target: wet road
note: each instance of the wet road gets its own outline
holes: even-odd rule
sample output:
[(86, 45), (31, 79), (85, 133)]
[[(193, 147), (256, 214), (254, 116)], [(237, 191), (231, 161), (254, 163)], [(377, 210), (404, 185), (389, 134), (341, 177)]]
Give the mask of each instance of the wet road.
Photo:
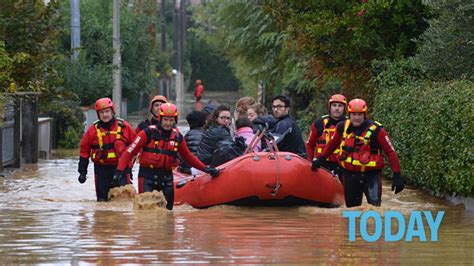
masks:
[[(395, 197), (389, 190), (388, 184), (384, 185), (383, 207), (375, 208), (364, 205), (359, 210), (373, 209), (382, 212), (388, 210), (398, 210), (408, 215), (413, 210), (445, 211), (445, 216), (441, 224), (438, 242), (420, 242), (416, 237), (413, 243), (403, 241), (387, 243), (380, 240), (373, 243), (366, 242), (358, 238), (356, 242), (348, 242), (348, 221), (341, 216), (344, 208), (326, 209), (311, 207), (277, 208), (246, 208), (222, 206), (201, 210), (197, 210), (187, 206), (177, 206), (173, 212), (162, 210), (134, 211), (132, 201), (95, 202), (95, 193), (91, 176), (83, 186), (77, 182), (77, 154), (58, 154), (59, 158), (40, 161), (39, 165), (27, 165), (20, 169), (8, 172), (5, 177), (0, 177), (0, 260), (2, 264), (33, 263), (65, 263), (69, 264), (96, 263), (124, 263), (131, 264), (154, 263), (311, 263), (404, 264), (471, 264), (474, 260), (474, 213), (466, 211), (462, 205), (452, 206), (447, 201), (434, 198), (419, 190), (407, 189)], [(93, 172), (90, 166), (89, 173)]]

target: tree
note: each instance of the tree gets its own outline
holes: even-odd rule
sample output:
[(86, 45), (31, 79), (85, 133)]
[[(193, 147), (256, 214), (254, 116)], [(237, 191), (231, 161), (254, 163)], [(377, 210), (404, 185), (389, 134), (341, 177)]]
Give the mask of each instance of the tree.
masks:
[(429, 21), (430, 26), (426, 31), (419, 39), (421, 46), (420, 50), (415, 59), (428, 74), (431, 77), (437, 79), (445, 79), (474, 78), (474, 5), (472, 0), (452, 0), (450, 1), (433, 1), (429, 4), (435, 9), (437, 16)]
[(194, 80), (201, 79), (204, 83), (206, 90), (238, 90), (241, 86), (238, 80), (236, 79), (229, 66), (229, 61), (223, 57), (214, 49), (211, 46), (191, 32), (188, 36), (187, 44), (189, 53), (189, 60), (192, 70), (190, 79), (191, 81), (188, 90), (192, 92), (195, 88)]
[[(104, 0), (82, 0), (81, 5), (81, 51), (79, 61), (74, 63), (69, 60), (62, 62), (61, 73), (65, 80), (65, 86), (71, 89), (80, 97), (82, 105), (89, 105), (95, 102), (97, 98), (111, 96), (113, 84), (112, 79), (112, 60), (113, 56), (112, 41), (112, 1)], [(157, 34), (150, 32), (150, 28), (158, 19), (150, 13), (150, 6), (157, 3), (151, 0), (138, 2), (132, 9), (122, 6), (121, 11), (122, 72), (122, 78), (123, 96), (129, 98), (137, 98), (140, 92), (149, 92), (156, 86), (155, 77), (156, 70), (155, 68), (160, 56), (154, 41)], [(70, 21), (69, 0), (62, 0), (62, 7), (65, 15), (62, 24), (65, 33), (61, 39), (63, 52), (68, 53), (70, 48), (69, 25)]]
[(208, 43), (212, 48), (216, 50), (223, 56), (228, 59), (236, 77), (241, 81), (245, 94), (254, 94), (259, 80), (264, 80), (269, 88), (279, 85), (282, 77), (282, 71), (286, 67), (288, 60), (284, 44), (287, 36), (279, 31), (276, 24), (266, 11), (264, 5), (251, 1), (230, 1), (212, 1), (198, 10), (195, 17), (196, 23), (199, 27), (197, 30), (198, 36)]
[(308, 72), (320, 80), (335, 77), (341, 80), (343, 86), (349, 94), (363, 96), (367, 96), (368, 89), (366, 85), (370, 77), (370, 64), (375, 59), (388, 59), (401, 58), (414, 55), (416, 44), (412, 39), (419, 36), (428, 26), (425, 20), (429, 15), (428, 7), (419, 0), (379, 1), (335, 1), (331, 0), (313, 1), (279, 0), (266, 2), (270, 13), (283, 31), (289, 34), (296, 43), (297, 52), (309, 56)]
[(54, 89), (60, 81), (59, 77), (55, 71), (54, 67), (57, 57), (56, 50), (56, 38), (59, 31), (58, 22), (61, 17), (56, 1), (46, 5), (41, 1), (4, 1), (0, 15), (0, 23), (3, 29), (0, 33), (1, 40), (5, 42), (5, 50), (14, 61), (10, 61), (9, 70), (9, 81), (2, 80), (4, 89), (9, 85), (4, 82), (14, 82), (19, 90), (35, 91), (54, 94)]

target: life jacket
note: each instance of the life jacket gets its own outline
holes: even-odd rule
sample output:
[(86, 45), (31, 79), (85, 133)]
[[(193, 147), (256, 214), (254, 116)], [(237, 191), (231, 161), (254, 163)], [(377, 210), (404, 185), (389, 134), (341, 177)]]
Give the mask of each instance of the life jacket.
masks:
[(140, 156), (140, 166), (148, 168), (157, 169), (163, 169), (170, 170), (174, 167), (179, 166), (178, 151), (179, 147), (182, 143), (183, 137), (177, 128), (173, 127), (171, 132), (170, 137), (165, 139), (162, 135), (162, 131), (158, 129), (156, 125), (152, 125), (148, 127), (147, 133), (149, 142), (143, 147), (142, 152)]
[(346, 120), (344, 124), (344, 129), (341, 143), (339, 163), (341, 167), (349, 171), (356, 172), (365, 172), (382, 169), (384, 166), (384, 157), (379, 148), (371, 148), (371, 142), (375, 141), (374, 132), (382, 125), (374, 120), (364, 131), (360, 136), (355, 135), (354, 131), (349, 134), (348, 135), (347, 130), (350, 124), (350, 120)]
[[(96, 129), (96, 136), (99, 143), (92, 145), (91, 150), (90, 157), (94, 163), (111, 165), (109, 164), (118, 164), (119, 159), (115, 151), (114, 145), (116, 140), (121, 140), (123, 133), (122, 129), (124, 126), (124, 120), (116, 117), (117, 123), (117, 127), (116, 131), (112, 131), (101, 128), (99, 124), (100, 120), (95, 121), (94, 125)], [(109, 136), (105, 138), (105, 136)]]
[[(316, 141), (316, 146), (314, 150), (314, 157), (316, 158), (320, 158), (326, 145), (327, 145), (334, 134), (336, 129), (336, 125), (333, 124), (329, 125), (329, 119), (330, 119), (329, 115), (325, 115), (321, 117), (323, 122), (323, 131)], [(340, 148), (338, 148), (329, 156), (328, 161), (336, 163), (338, 163)]]

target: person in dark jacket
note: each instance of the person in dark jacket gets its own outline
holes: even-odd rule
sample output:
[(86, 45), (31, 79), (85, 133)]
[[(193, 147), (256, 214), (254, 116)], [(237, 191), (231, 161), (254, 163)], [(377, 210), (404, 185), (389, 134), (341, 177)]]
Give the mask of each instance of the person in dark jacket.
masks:
[[(203, 127), (205, 123), (207, 115), (205, 112), (199, 111), (193, 111), (187, 115), (186, 119), (189, 125), (190, 129), (184, 136), (189, 149), (193, 155), (197, 156), (199, 144), (202, 138), (203, 132)], [(185, 161), (181, 160), (180, 164), (179, 171), (183, 173), (191, 174), (191, 170), (189, 165)]]
[(289, 116), (290, 101), (287, 97), (282, 95), (277, 95), (272, 100), (272, 111), (275, 118), (276, 122), (271, 131), (272, 135), (274, 135), (279, 149), (281, 151), (285, 151), (294, 153), (306, 158), (306, 151), (305, 144), (302, 137), (301, 131), (294, 120)]
[(231, 122), (231, 118), (230, 107), (225, 105), (220, 105), (215, 109), (207, 120), (204, 129), (204, 133), (198, 148), (198, 153), (197, 157), (205, 164), (211, 164), (214, 152), (218, 146), (220, 141), (228, 141), (232, 142), (233, 140), (231, 136), (229, 127)]

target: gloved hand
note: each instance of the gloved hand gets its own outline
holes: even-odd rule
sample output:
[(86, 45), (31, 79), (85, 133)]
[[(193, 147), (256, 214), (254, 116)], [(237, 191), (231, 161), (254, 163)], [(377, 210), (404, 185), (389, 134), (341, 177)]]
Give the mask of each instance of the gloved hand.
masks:
[(400, 173), (393, 173), (392, 180), (392, 186), (391, 190), (394, 191), (395, 189), (395, 194), (397, 194), (403, 190), (405, 186), (402, 178)]
[(273, 140), (274, 138), (272, 134), (268, 131), (267, 130), (264, 134), (263, 138), (265, 138), (269, 140)]
[(192, 173), (190, 168), (180, 166), (179, 168), (178, 166), (178, 171), (182, 173), (184, 173), (189, 175), (193, 174)]
[(80, 174), (78, 178), (79, 183), (83, 184), (86, 180), (87, 179), (86, 174)]
[(323, 164), (324, 163), (326, 162), (326, 158), (322, 157), (315, 159), (314, 161), (313, 159), (311, 170), (312, 169), (313, 171), (320, 168)]
[(213, 177), (217, 177), (219, 174), (219, 170), (215, 168), (207, 166), (206, 166), (204, 170), (204, 172), (209, 174)]
[(119, 186), (121, 179), (122, 181), (123, 175), (123, 171), (117, 170), (116, 171), (116, 172), (113, 178), (112, 183), (113, 184), (118, 184)]
[(244, 150), (248, 147), (247, 146), (245, 142), (245, 138), (243, 137), (237, 137), (236, 136), (235, 141), (236, 146), (242, 150)]

